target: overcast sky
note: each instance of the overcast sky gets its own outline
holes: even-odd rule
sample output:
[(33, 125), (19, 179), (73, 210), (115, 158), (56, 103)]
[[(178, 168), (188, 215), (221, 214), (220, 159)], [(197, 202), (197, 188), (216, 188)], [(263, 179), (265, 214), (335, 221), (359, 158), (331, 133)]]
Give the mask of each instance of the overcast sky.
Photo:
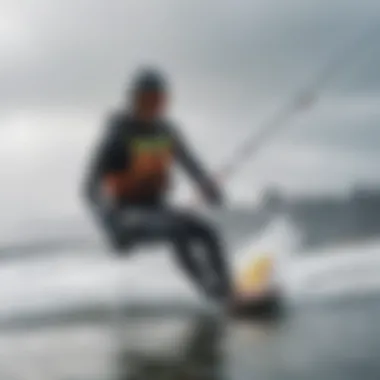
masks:
[(318, 102), (307, 112), (295, 116), (255, 160), (246, 165), (229, 187), (232, 200), (252, 200), (266, 185), (275, 184), (290, 192), (344, 191), (356, 183), (379, 183), (380, 105), (380, 47), (378, 43), (380, 34), (380, 4), (379, 0), (218, 0), (0, 0), (0, 170), (2, 187), (0, 198), (2, 218), (9, 217), (16, 220), (37, 215), (71, 215), (82, 207), (78, 199), (78, 182), (82, 175), (88, 151), (99, 133), (103, 118), (107, 111), (121, 102), (130, 75), (139, 64), (156, 64), (169, 75), (173, 83), (173, 116), (180, 122), (196, 151), (200, 152), (210, 168), (216, 167), (246, 136), (260, 127), (300, 86), (310, 79), (346, 45), (353, 42), (369, 29), (373, 30), (365, 44), (348, 57), (329, 83), (321, 88)]

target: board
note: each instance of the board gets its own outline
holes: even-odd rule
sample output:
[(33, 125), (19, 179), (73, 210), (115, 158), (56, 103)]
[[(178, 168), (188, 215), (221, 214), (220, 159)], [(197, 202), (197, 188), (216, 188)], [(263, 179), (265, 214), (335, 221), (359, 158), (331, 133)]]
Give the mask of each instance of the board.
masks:
[(252, 258), (250, 262), (246, 263), (244, 267), (237, 271), (234, 280), (234, 299), (229, 310), (230, 316), (239, 317), (271, 318), (283, 315), (284, 307), (284, 296), (279, 286), (274, 283), (273, 278), (273, 269), (274, 263), (270, 254), (262, 253)]

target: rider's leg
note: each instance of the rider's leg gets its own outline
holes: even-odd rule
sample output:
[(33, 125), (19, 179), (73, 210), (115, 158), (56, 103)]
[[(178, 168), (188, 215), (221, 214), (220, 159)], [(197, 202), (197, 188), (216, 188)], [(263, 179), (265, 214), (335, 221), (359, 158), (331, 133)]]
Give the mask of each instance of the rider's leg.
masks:
[(221, 299), (229, 297), (231, 290), (231, 283), (229, 269), (226, 259), (223, 244), (220, 237), (209, 223), (197, 216), (187, 213), (175, 211), (171, 211), (171, 217), (177, 220), (177, 225), (181, 226), (183, 235), (187, 236), (183, 244), (187, 245), (187, 249), (177, 250), (177, 254), (182, 262), (186, 264), (188, 269), (195, 281), (202, 281), (202, 286), (207, 289), (208, 294), (215, 298)]

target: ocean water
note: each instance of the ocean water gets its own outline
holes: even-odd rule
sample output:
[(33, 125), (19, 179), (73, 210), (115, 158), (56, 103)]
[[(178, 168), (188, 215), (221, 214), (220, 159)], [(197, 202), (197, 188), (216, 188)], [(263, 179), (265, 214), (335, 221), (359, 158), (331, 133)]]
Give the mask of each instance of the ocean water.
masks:
[(175, 266), (167, 252), (141, 252), (127, 260), (118, 260), (106, 255), (88, 256), (65, 254), (33, 261), (9, 263), (0, 269), (3, 286), (0, 292), (0, 379), (114, 380), (129, 379), (245, 379), (292, 379), (330, 380), (380, 379), (380, 279), (379, 241), (296, 257), (291, 252), (297, 236), (285, 220), (280, 220), (242, 250), (241, 259), (248, 260), (250, 252), (266, 250), (277, 253), (279, 271), (278, 278), (286, 292), (288, 312), (285, 318), (276, 322), (231, 320), (209, 308), (200, 300)]
[(0, 375), (2, 379), (75, 379), (79, 380), (124, 379), (253, 379), (320, 379), (325, 378), (335, 380), (378, 379), (380, 374), (380, 297), (368, 296), (348, 300), (340, 304), (316, 305), (298, 308), (289, 318), (276, 323), (227, 321), (211, 315), (169, 315), (152, 316), (146, 308), (146, 314), (133, 315), (126, 312), (117, 323), (106, 315), (96, 320), (66, 321), (57, 324), (48, 323), (40, 327), (7, 329), (0, 336)]

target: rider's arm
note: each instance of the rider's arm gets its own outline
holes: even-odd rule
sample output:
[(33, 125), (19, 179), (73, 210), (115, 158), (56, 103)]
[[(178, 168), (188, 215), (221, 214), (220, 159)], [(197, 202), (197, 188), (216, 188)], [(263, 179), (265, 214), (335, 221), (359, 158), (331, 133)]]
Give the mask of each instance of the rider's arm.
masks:
[(107, 175), (115, 170), (117, 146), (118, 146), (119, 142), (120, 127), (117, 118), (113, 116), (107, 123), (104, 134), (101, 138), (100, 141), (94, 151), (90, 160), (90, 164), (87, 171), (84, 186), (84, 196), (91, 206), (98, 204), (101, 198), (103, 198), (102, 186)]
[(199, 161), (188, 145), (185, 141), (183, 137), (181, 137), (177, 131), (173, 132), (175, 140), (175, 152), (178, 162), (198, 185), (203, 194), (207, 200), (211, 203), (216, 204), (220, 204), (223, 200), (222, 193), (220, 188), (212, 178), (206, 171), (203, 166)]
[[(105, 132), (101, 138), (92, 155), (85, 179), (83, 192), (86, 200), (97, 221), (101, 224), (102, 228), (106, 231), (111, 244), (118, 249), (118, 208), (115, 199), (115, 194), (112, 194), (112, 179), (122, 177), (117, 175), (121, 170), (121, 164), (123, 160), (118, 155), (120, 151), (121, 131), (122, 131), (120, 120), (116, 117), (112, 117), (107, 121)], [(104, 191), (105, 187), (105, 181), (108, 186), (110, 191)]]

